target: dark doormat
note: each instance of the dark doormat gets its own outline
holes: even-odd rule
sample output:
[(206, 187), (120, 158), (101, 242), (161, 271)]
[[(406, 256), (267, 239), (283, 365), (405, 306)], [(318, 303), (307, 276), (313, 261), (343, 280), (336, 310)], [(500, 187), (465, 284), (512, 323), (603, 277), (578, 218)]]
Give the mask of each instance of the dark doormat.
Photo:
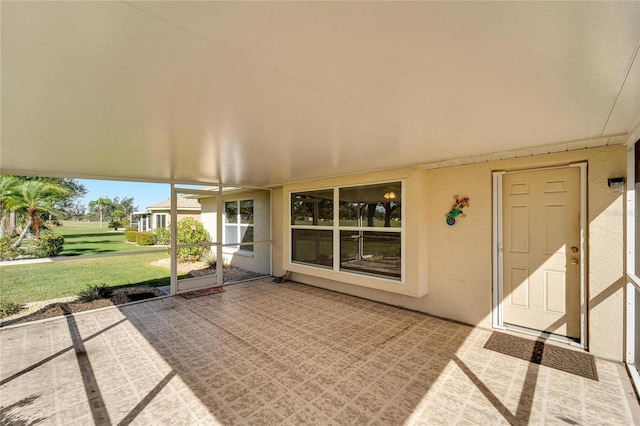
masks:
[(197, 297), (209, 295), (225, 291), (222, 287), (212, 287), (210, 288), (193, 291), (181, 294), (183, 298), (189, 299)]
[(541, 341), (528, 339), (498, 332), (493, 332), (484, 346), (484, 348), (521, 359), (534, 363), (594, 380), (598, 381), (597, 371), (594, 357), (586, 353), (559, 347), (552, 345), (546, 345)]

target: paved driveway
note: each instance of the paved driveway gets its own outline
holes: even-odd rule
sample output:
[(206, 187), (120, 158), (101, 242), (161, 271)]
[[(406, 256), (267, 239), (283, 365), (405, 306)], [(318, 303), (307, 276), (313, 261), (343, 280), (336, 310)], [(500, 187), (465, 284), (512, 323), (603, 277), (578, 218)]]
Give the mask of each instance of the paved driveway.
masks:
[(590, 380), (482, 348), (491, 333), (378, 303), (294, 283), (278, 284), (262, 280), (227, 287), (224, 293), (191, 299), (173, 297), (0, 330), (0, 401), (3, 423), (77, 425), (180, 424), (254, 424), (258, 425), (281, 424), (397, 425), (404, 424), (633, 424), (632, 410), (639, 407), (628, 399), (628, 383), (621, 365), (597, 360), (598, 380)]

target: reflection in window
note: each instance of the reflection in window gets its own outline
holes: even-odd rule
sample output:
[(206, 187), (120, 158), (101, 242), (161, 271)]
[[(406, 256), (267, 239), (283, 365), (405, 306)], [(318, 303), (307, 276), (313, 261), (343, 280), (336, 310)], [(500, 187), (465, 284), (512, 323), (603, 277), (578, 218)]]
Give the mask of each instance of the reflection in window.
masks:
[[(337, 211), (334, 211), (334, 189), (291, 193), (292, 261), (335, 268), (345, 271), (396, 279), (401, 279), (402, 263), (401, 249), (402, 233), (402, 181), (338, 188)], [(335, 243), (339, 245), (340, 254), (333, 257), (333, 247)], [(331, 227), (328, 229), (318, 229), (319, 226)]]
[(291, 193), (291, 225), (329, 226), (333, 226), (333, 190), (318, 191), (297, 193)]
[(322, 266), (333, 267), (333, 231), (328, 230), (302, 229), (292, 229), (292, 261)]
[(402, 226), (401, 215), (401, 182), (394, 182), (392, 183), (371, 185), (345, 188), (340, 188), (339, 195), (339, 206), (340, 226), (361, 227), (395, 227), (399, 228)]
[[(253, 218), (253, 200), (241, 200), (239, 201), (228, 201), (224, 203), (225, 211), (224, 240), (224, 244), (243, 243), (249, 243), (254, 241)], [(249, 252), (253, 252), (253, 244), (244, 244), (237, 246), (225, 247), (225, 250), (237, 251), (238, 250)]]
[(397, 278), (401, 277), (401, 233), (360, 231), (340, 231), (340, 269), (386, 276)]

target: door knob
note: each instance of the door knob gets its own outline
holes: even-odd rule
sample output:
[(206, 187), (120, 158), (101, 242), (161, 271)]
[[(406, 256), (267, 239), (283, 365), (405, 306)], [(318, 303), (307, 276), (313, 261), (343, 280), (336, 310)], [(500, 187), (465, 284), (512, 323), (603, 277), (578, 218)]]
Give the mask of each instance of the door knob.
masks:
[(578, 260), (576, 259), (571, 259), (570, 262), (572, 265), (576, 265), (578, 264)]
[(571, 250), (574, 253), (578, 253), (579, 249), (577, 248), (579, 247), (573, 246), (572, 245)]

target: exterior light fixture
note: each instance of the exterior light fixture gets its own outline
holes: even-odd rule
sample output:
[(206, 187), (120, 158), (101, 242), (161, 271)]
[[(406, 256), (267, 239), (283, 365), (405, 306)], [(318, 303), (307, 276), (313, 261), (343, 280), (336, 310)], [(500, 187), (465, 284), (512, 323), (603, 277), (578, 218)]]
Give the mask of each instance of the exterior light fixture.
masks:
[(608, 187), (614, 192), (622, 192), (624, 191), (625, 183), (625, 178), (623, 177), (619, 177), (615, 178), (609, 178), (608, 181)]
[(396, 194), (394, 192), (390, 191), (391, 192), (387, 192), (384, 194), (384, 198), (388, 200), (392, 200), (396, 198)]

